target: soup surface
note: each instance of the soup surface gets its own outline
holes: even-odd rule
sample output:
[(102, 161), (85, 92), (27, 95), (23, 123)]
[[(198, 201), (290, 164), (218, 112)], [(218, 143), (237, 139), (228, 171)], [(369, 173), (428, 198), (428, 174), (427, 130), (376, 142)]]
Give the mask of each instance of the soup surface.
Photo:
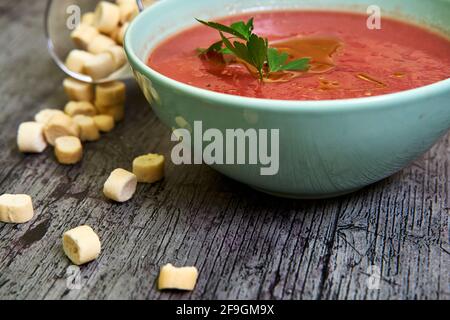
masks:
[(382, 18), (382, 30), (371, 30), (367, 28), (367, 16), (351, 13), (308, 11), (276, 11), (241, 15), (219, 20), (224, 24), (247, 20), (254, 16), (255, 33), (268, 38), (270, 46), (294, 52), (302, 56), (311, 58), (311, 66), (308, 72), (300, 74), (286, 74), (284, 78), (262, 83), (241, 64), (233, 63), (218, 67), (214, 62), (200, 58), (197, 48), (205, 48), (220, 39), (218, 32), (200, 24), (173, 36), (157, 46), (148, 58), (148, 66), (168, 77), (193, 86), (222, 93), (257, 98), (291, 100), (321, 100), (351, 98), (381, 95), (416, 88), (450, 78), (450, 40), (423, 28), (386, 18)]

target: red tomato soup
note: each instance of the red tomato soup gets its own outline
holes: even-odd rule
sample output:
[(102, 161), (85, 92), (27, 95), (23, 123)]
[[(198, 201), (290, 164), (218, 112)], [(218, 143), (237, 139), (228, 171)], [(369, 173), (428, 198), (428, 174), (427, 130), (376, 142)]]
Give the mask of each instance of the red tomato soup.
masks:
[(392, 93), (428, 85), (450, 77), (450, 41), (444, 37), (420, 27), (383, 17), (381, 30), (369, 30), (366, 25), (367, 16), (351, 13), (308, 11), (277, 11), (249, 14), (224, 19), (219, 22), (228, 25), (237, 21), (246, 21), (254, 16), (255, 34), (268, 38), (270, 46), (288, 50), (294, 48), (305, 57), (311, 57), (311, 69), (296, 76), (261, 82), (242, 63), (219, 63), (200, 57), (196, 49), (208, 47), (221, 38), (216, 30), (200, 24), (171, 37), (159, 45), (149, 56), (148, 65), (165, 76), (196, 87), (227, 94), (268, 99), (297, 100), (321, 100), (365, 97)]

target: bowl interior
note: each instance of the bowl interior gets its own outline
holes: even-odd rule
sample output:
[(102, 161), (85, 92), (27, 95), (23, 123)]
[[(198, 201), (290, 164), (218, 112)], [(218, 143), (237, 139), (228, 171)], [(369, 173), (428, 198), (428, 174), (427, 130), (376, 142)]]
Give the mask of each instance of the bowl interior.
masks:
[[(145, 62), (151, 50), (163, 40), (169, 36), (191, 26), (198, 24), (193, 18), (208, 19), (215, 19), (235, 14), (250, 12), (271, 10), (302, 9), (349, 11), (358, 12), (366, 14), (368, 7), (374, 4), (373, 0), (271, 0), (267, 1), (255, 0), (217, 0), (213, 1), (207, 0), (186, 1), (182, 0), (163, 0), (148, 9), (137, 18), (130, 27), (127, 33), (127, 42), (136, 56), (141, 60)], [(391, 16), (430, 27), (450, 36), (450, 0), (430, 0), (426, 1), (420, 0), (378, 0), (376, 4), (381, 8), (384, 15)]]

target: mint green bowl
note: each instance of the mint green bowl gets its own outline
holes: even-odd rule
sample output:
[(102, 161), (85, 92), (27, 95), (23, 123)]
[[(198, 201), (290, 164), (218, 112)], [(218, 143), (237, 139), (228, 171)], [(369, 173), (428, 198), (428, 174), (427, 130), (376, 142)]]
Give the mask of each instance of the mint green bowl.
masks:
[[(260, 176), (260, 165), (213, 165), (215, 169), (232, 178), (262, 191), (283, 197), (306, 198), (325, 198), (349, 193), (381, 180), (400, 170), (427, 151), (450, 127), (450, 79), (417, 89), (376, 97), (328, 101), (286, 101), (246, 98), (217, 93), (193, 87), (170, 79), (146, 66), (145, 62), (152, 49), (168, 36), (195, 24), (194, 18), (211, 19), (244, 12), (275, 9), (302, 9), (347, 10), (365, 13), (372, 0), (278, 0), (274, 1), (238, 0), (164, 0), (147, 9), (136, 18), (128, 29), (125, 40), (125, 48), (136, 78), (152, 108), (161, 121), (171, 128), (178, 128), (180, 118), (186, 121), (183, 127), (193, 127), (194, 121), (202, 121), (204, 130), (214, 128), (221, 130), (239, 128), (280, 129), (279, 172), (276, 176)], [(400, 15), (411, 21), (415, 21), (436, 27), (446, 33), (450, 33), (450, 0), (377, 0), (378, 4), (385, 14)]]

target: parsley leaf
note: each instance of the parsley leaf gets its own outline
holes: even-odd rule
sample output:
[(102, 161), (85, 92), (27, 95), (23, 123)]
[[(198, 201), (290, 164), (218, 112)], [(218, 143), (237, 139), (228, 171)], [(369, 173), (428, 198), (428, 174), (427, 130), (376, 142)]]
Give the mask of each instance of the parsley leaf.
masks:
[(223, 43), (222, 41), (218, 41), (214, 43), (211, 46), (206, 49), (202, 48), (198, 48), (197, 51), (200, 55), (205, 54), (206, 54), (209, 52), (220, 52), (222, 49)]
[(290, 62), (286, 64), (282, 67), (282, 70), (299, 71), (305, 71), (309, 69), (310, 58), (304, 58), (296, 60)]
[(246, 23), (245, 23), (242, 21), (237, 22), (232, 24), (231, 25), (230, 27), (234, 30), (238, 32), (242, 35), (244, 36), (247, 41), (249, 40), (252, 34), (254, 28), (253, 23), (253, 18), (252, 18)]
[(204, 48), (197, 48), (197, 51), (199, 55), (202, 55), (207, 54), (211, 52), (214, 52), (224, 54), (234, 54), (228, 49), (223, 47), (223, 41), (220, 41), (216, 42), (206, 49)]
[(267, 60), (268, 40), (260, 37), (252, 33), (249, 40), (247, 45), (250, 58), (252, 62), (251, 64), (257, 68), (260, 77), (262, 81), (264, 75), (263, 72), (264, 67)]
[(309, 67), (310, 58), (304, 58), (296, 60), (291, 61), (287, 63), (289, 56), (287, 53), (280, 52), (275, 48), (268, 48), (268, 60), (269, 68), (270, 72), (289, 71), (306, 71)]
[(222, 48), (220, 51), (220, 53), (225, 54), (233, 55), (231, 54), (233, 54), (232, 51), (231, 51), (227, 48)]
[(226, 26), (222, 24), (214, 22), (207, 22), (199, 19), (195, 19), (199, 22), (207, 26), (217, 30), (224, 33), (230, 34), (238, 38), (243, 40), (247, 40), (247, 36), (245, 33), (241, 33), (241, 31), (236, 30), (231, 27)]
[(281, 71), (283, 66), (285, 65), (287, 60), (289, 56), (287, 53), (279, 53), (278, 49), (273, 48), (269, 48), (268, 51), (268, 60), (269, 68), (271, 72), (276, 72)]
[[(253, 33), (254, 27), (254, 19), (252, 18), (246, 22), (242, 21), (235, 22), (229, 26), (214, 22), (208, 22), (198, 19), (197, 21), (209, 27), (218, 30), (222, 40), (213, 43), (208, 49), (198, 49), (199, 54), (207, 54), (213, 52), (221, 54), (226, 54), (233, 55), (252, 66), (257, 70), (260, 80), (274, 72), (287, 71), (305, 71), (309, 69), (310, 58), (304, 58), (288, 62), (289, 56), (287, 53), (278, 51), (278, 49), (269, 47), (268, 40)], [(236, 39), (236, 41), (232, 41), (229, 39)], [(231, 37), (224, 36), (226, 35), (231, 35)]]
[(250, 58), (248, 49), (246, 45), (240, 42), (236, 41), (235, 40), (233, 44), (229, 39), (226, 38), (222, 32), (220, 32), (220, 35), (225, 46), (225, 47), (237, 57), (243, 60), (248, 63), (252, 64), (252, 62)]

